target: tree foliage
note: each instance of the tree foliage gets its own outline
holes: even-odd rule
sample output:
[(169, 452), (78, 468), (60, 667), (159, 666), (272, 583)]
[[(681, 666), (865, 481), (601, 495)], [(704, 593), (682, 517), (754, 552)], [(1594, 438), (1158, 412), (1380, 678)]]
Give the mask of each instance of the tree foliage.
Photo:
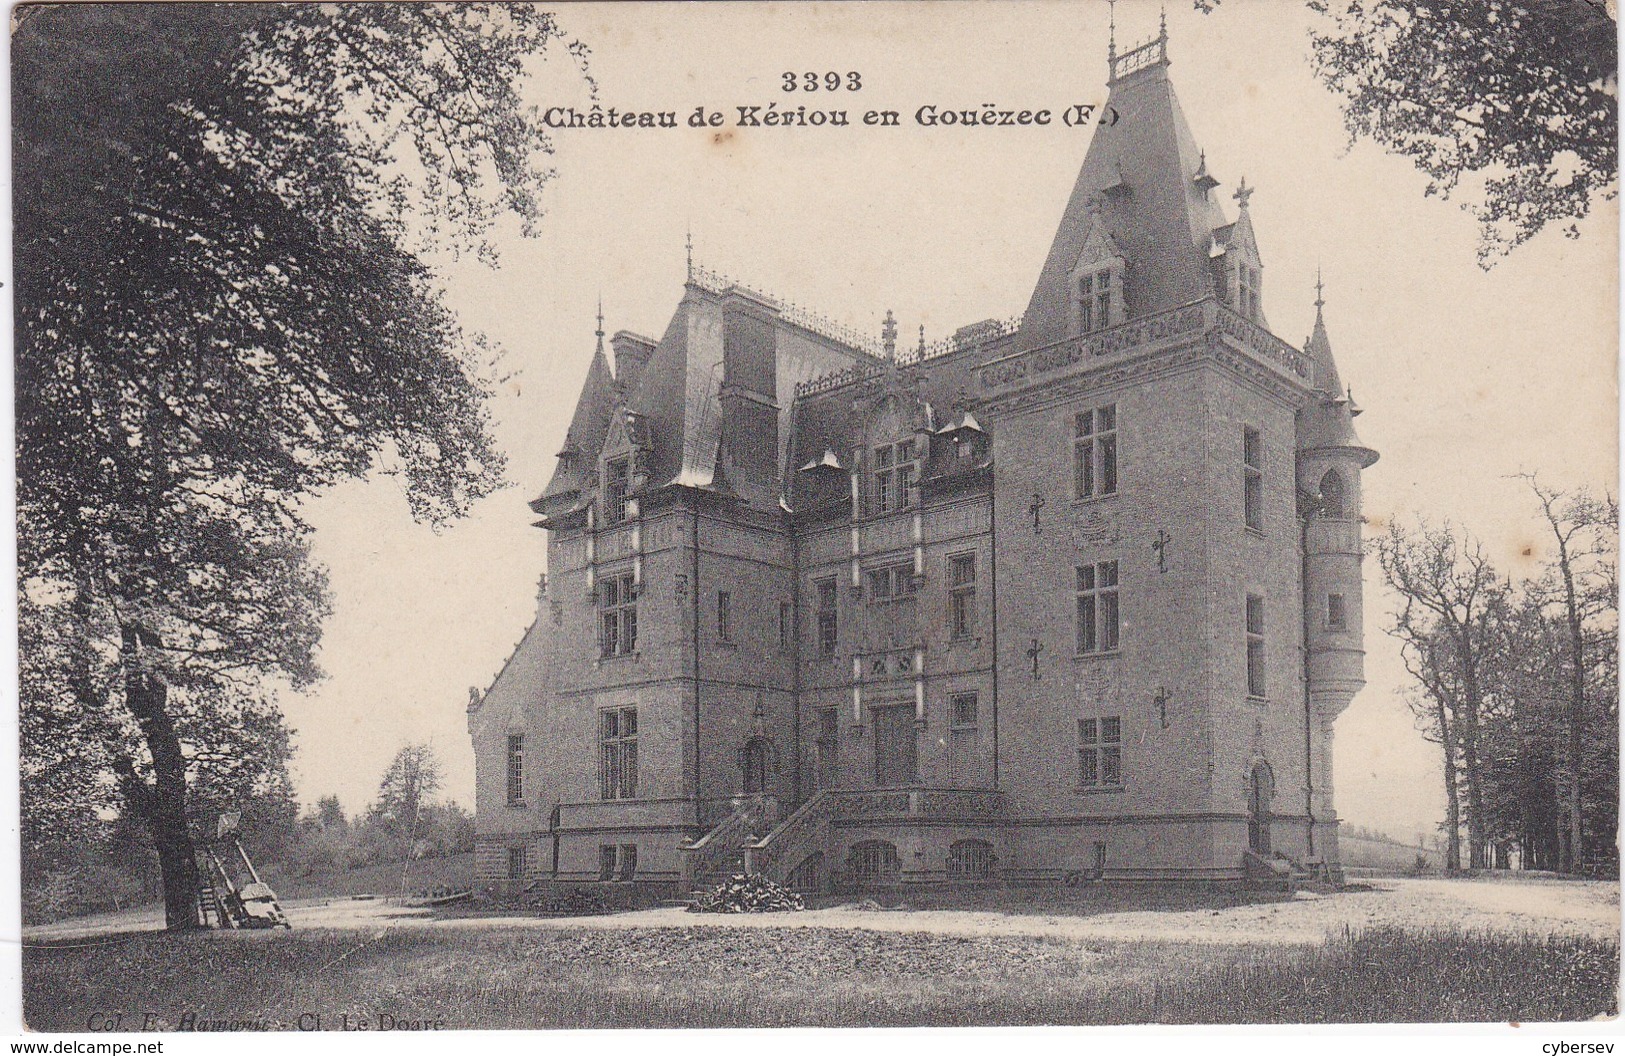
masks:
[(254, 796), (285, 780), (288, 732), (268, 700), (273, 681), (302, 686), (321, 676), (313, 656), (327, 604), (325, 574), (310, 561), (303, 501), (326, 485), (376, 469), (399, 474), (414, 515), (436, 525), (460, 515), (502, 481), (485, 406), (495, 365), (482, 340), (461, 330), (418, 254), (431, 245), (490, 254), (492, 225), (510, 213), (533, 231), (548, 146), (515, 83), (560, 38), (550, 16), (523, 5), (74, 5), (21, 9), (13, 43), (17, 346), (16, 409), (24, 751), (42, 785), (24, 803), (41, 835), (67, 832), (113, 802), (146, 821), (163, 860), (171, 924), (190, 916), (191, 854), (186, 828), (209, 787)]
[[(1562, 224), (1568, 237), (1578, 237), (1577, 222), (1597, 203), (1617, 196), (1618, 156), (1617, 26), (1602, 0), (1309, 0), (1308, 8), (1326, 17), (1311, 36), (1310, 53), (1317, 75), (1339, 96), (1351, 143), (1364, 137), (1411, 161), (1429, 178), (1426, 194), (1460, 198), (1481, 224), (1479, 263), (1487, 267), (1550, 224)], [(1195, 0), (1199, 9), (1212, 10), (1219, 0)]]
[(424, 809), (443, 784), (442, 768), (437, 756), (427, 744), (412, 744), (401, 747), (393, 758), (381, 781), (378, 796), (367, 812), (367, 821), (389, 835), (410, 840), (414, 838)]

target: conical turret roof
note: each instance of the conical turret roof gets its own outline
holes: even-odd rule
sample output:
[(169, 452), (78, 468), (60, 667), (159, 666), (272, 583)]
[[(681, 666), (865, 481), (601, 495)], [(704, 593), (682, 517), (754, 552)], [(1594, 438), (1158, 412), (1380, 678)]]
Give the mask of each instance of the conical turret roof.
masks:
[(1361, 444), (1352, 419), (1360, 412), (1344, 389), (1337, 370), (1323, 314), (1324, 301), (1320, 294), (1321, 287), (1317, 279), (1316, 317), (1312, 332), (1303, 349), (1313, 363), (1314, 390), (1300, 417), (1298, 445), (1301, 452), (1335, 449), (1344, 449), (1357, 453), (1364, 467), (1377, 461), (1377, 453)]

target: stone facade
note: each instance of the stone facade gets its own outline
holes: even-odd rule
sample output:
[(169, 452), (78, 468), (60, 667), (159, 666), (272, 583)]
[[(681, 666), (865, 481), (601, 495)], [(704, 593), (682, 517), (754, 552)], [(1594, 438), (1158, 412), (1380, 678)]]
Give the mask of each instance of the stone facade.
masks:
[(878, 348), (748, 288), (695, 268), (663, 338), (615, 334), (612, 372), (602, 335), (553, 481), (533, 504), (550, 539), (536, 621), (490, 689), (469, 705), (476, 758), (479, 882), (496, 888), (545, 880), (694, 884), (716, 871), (746, 867), (806, 886), (1110, 877), (1227, 880), (1289, 867), (1336, 874), (1336, 818), (1330, 771), (1332, 722), (1362, 685), (1359, 475), (1377, 456), (1359, 444), (1321, 315), (1301, 350), (1272, 335), (1263, 317), (1262, 267), (1242, 187), (1238, 219), (1227, 223), (1168, 82), (1166, 37), (1113, 60), (1110, 105), (1122, 120), (1098, 129), (1027, 311), (1018, 322), (973, 324), (936, 348), (899, 349), (889, 317)]

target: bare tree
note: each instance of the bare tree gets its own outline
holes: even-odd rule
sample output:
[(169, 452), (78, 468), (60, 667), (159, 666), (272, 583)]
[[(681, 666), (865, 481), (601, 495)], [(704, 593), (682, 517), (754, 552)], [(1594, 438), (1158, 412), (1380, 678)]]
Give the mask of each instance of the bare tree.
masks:
[(1560, 779), (1565, 805), (1559, 869), (1571, 873), (1583, 864), (1582, 807), (1588, 676), (1588, 624), (1604, 612), (1614, 611), (1618, 529), (1618, 504), (1612, 496), (1594, 497), (1585, 488), (1571, 493), (1541, 484), (1534, 473), (1518, 474), (1534, 492), (1555, 544), (1555, 552), (1547, 564), (1547, 574), (1535, 587), (1540, 604), (1560, 609), (1566, 676), (1566, 749)]
[(1495, 627), (1506, 608), (1507, 588), (1498, 578), (1481, 543), (1448, 523), (1436, 529), (1420, 521), (1414, 530), (1394, 524), (1377, 541), (1377, 553), (1388, 585), (1400, 595), (1401, 605), (1388, 632), (1400, 641), (1406, 664), (1433, 705), (1431, 717), (1444, 750), (1446, 789), (1449, 802), (1449, 868), (1460, 868), (1457, 772), (1465, 790), (1470, 869), (1486, 867), (1486, 809), (1481, 751), (1481, 728), (1485, 699), (1485, 678), (1498, 637)]

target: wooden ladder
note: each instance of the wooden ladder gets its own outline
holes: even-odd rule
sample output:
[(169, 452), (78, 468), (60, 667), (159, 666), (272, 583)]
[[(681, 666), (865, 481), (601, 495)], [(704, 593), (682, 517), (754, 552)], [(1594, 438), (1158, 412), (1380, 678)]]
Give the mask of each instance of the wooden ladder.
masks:
[(214, 871), (214, 864), (205, 853), (199, 856), (198, 867), (198, 905), (200, 924), (207, 928), (235, 928), (237, 923), (226, 913), (216, 881)]

